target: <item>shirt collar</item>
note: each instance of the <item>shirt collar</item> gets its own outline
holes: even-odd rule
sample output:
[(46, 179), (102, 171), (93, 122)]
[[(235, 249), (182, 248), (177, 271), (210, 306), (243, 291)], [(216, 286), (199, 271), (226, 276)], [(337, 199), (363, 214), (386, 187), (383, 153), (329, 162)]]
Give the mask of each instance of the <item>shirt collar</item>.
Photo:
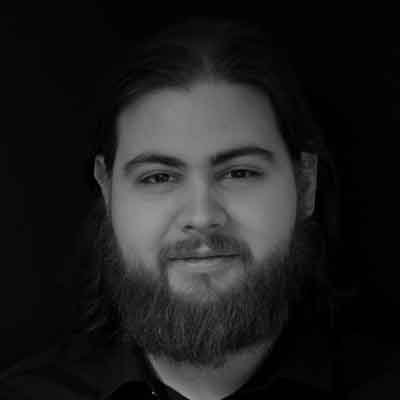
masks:
[(333, 388), (332, 376), (333, 372), (333, 343), (330, 331), (318, 328), (303, 328), (292, 324), (285, 329), (277, 340), (272, 350), (253, 378), (245, 385), (244, 389), (249, 388), (261, 388), (268, 385), (272, 382), (281, 379), (288, 381), (293, 381), (308, 386), (314, 387), (319, 390), (326, 392), (331, 392)]
[[(247, 384), (242, 387), (241, 391), (261, 389), (277, 379), (285, 379), (314, 387), (320, 390), (328, 392), (332, 390), (332, 342), (329, 334), (325, 331), (318, 329), (304, 329), (289, 324), (283, 331), (276, 341), (273, 348), (259, 370)], [(130, 382), (141, 382), (149, 385), (151, 390), (157, 391), (159, 384), (158, 380), (152, 372), (140, 348), (130, 345), (119, 340), (108, 346), (93, 346), (86, 336), (76, 336), (70, 351), (73, 359), (77, 354), (76, 349), (85, 349), (79, 358), (79, 362), (74, 365), (75, 373), (79, 373), (80, 377), (89, 384), (96, 388), (102, 399), (106, 399), (110, 394), (123, 384)]]

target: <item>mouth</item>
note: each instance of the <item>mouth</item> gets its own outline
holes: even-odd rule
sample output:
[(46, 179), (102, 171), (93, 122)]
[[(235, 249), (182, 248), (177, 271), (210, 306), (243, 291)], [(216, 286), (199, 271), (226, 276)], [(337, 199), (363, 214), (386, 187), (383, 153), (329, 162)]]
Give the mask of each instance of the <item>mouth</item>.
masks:
[(199, 257), (193, 258), (186, 258), (174, 259), (173, 262), (177, 268), (181, 267), (186, 271), (201, 272), (205, 273), (214, 271), (231, 266), (233, 261), (238, 257), (236, 255), (228, 256), (224, 256)]
[(203, 262), (209, 260), (219, 260), (227, 258), (231, 258), (237, 255), (214, 255), (216, 256), (198, 257), (193, 257), (181, 258), (178, 260), (182, 260), (188, 262)]
[(212, 254), (214, 255), (204, 256), (197, 256), (199, 255), (182, 257), (171, 258), (172, 261), (180, 260), (185, 261), (196, 261), (200, 260), (200, 261), (216, 259), (225, 258), (230, 258), (238, 256), (238, 254)]

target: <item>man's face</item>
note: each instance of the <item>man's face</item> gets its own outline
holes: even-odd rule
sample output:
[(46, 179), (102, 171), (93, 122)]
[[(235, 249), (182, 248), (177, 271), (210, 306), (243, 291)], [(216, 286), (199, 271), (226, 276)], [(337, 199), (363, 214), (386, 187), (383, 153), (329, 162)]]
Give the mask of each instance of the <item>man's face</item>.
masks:
[[(310, 246), (298, 220), (298, 201), (295, 174), (268, 98), (248, 87), (220, 82), (200, 82), (186, 90), (170, 89), (152, 93), (124, 110), (117, 121), (119, 140), (112, 176), (103, 179), (100, 159), (94, 173), (101, 186), (109, 214), (105, 222), (105, 238), (109, 254), (109, 269), (114, 268), (115, 277), (110, 280), (111, 292), (121, 314), (123, 327), (127, 334), (150, 353), (164, 355), (176, 360), (202, 364), (218, 363), (228, 353), (272, 337), (287, 317), (287, 305), (290, 295), (287, 282), (300, 282), (298, 269), (306, 264)], [(249, 153), (212, 163), (213, 155), (248, 146), (264, 150), (263, 154)], [(179, 159), (181, 165), (167, 165), (160, 160), (135, 164), (132, 160), (149, 152)], [(199, 257), (196, 262), (190, 262), (189, 258)]]

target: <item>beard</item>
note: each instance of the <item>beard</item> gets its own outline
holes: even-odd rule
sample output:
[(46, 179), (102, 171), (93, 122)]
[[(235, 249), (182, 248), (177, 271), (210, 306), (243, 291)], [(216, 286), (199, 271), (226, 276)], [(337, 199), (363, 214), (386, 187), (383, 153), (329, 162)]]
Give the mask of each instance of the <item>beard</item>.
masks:
[[(174, 247), (161, 250), (157, 258), (157, 269), (144, 264), (138, 257), (129, 260), (123, 255), (115, 234), (110, 215), (103, 213), (97, 234), (95, 250), (104, 283), (104, 297), (110, 304), (117, 317), (121, 339), (125, 342), (139, 347), (147, 354), (180, 363), (188, 363), (193, 366), (215, 368), (223, 366), (228, 356), (257, 345), (275, 340), (304, 296), (304, 291), (309, 282), (316, 280), (320, 252), (316, 243), (314, 224), (306, 219), (297, 219), (292, 231), (287, 238), (279, 243), (260, 261), (255, 260), (249, 247), (242, 241), (219, 232), (213, 232), (205, 236), (192, 238), (176, 243)], [(172, 291), (168, 278), (169, 254), (183, 248), (190, 252), (197, 249), (204, 243), (213, 251), (224, 251), (239, 254), (244, 273), (238, 281), (226, 290), (213, 292), (210, 301), (201, 301)]]

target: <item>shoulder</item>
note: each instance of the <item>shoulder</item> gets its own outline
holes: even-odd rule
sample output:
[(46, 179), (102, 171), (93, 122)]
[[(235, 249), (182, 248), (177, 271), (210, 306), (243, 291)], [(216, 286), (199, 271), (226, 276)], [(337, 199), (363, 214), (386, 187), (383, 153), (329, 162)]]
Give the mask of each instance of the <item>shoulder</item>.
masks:
[[(71, 336), (69, 340), (60, 342), (31, 357), (25, 359), (13, 365), (6, 370), (0, 373), (0, 400), (5, 399), (15, 400), (20, 399), (44, 398), (71, 399), (97, 399), (101, 393), (113, 390), (114, 386), (118, 386), (126, 378), (124, 351), (118, 344), (108, 347), (94, 347), (84, 336)], [(135, 373), (135, 358), (130, 361), (130, 370), (133, 377)]]
[[(80, 373), (69, 359), (68, 354), (68, 345), (62, 340), (34, 355), (19, 361), (0, 373), (0, 399), (7, 398), (11, 399), (38, 398), (60, 398), (64, 399), (73, 398), (77, 398), (76, 393), (80, 390), (93, 391), (90, 384), (85, 383)], [(76, 346), (75, 340), (72, 336), (70, 345)], [(72, 397), (67, 397), (69, 393)]]
[(373, 378), (352, 390), (349, 394), (348, 400), (396, 400), (400, 399), (400, 389), (399, 385), (400, 375), (400, 368), (397, 367), (396, 369), (384, 371), (380, 375)]
[(399, 385), (400, 375), (400, 344), (394, 340), (379, 334), (352, 333), (338, 335), (337, 351), (334, 358), (334, 379), (342, 392), (349, 400), (396, 399), (400, 399), (400, 389)]

